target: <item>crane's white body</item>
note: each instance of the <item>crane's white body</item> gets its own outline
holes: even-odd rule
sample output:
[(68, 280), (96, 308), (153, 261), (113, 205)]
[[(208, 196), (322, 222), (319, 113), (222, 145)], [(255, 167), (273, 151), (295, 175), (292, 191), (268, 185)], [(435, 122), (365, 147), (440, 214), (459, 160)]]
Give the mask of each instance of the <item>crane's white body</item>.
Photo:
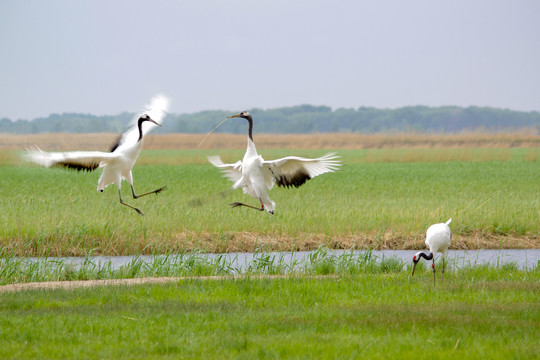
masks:
[[(258, 200), (261, 204), (260, 210), (265, 210), (273, 215), (275, 208), (275, 203), (269, 198), (268, 191), (273, 188), (274, 184), (287, 187), (292, 186), (299, 187), (306, 181), (316, 176), (337, 170), (340, 165), (339, 161), (335, 159), (339, 158), (333, 154), (328, 154), (322, 157), (314, 159), (292, 156), (285, 157), (280, 159), (268, 161), (264, 160), (257, 152), (256, 147), (250, 135), (248, 139), (246, 152), (242, 160), (232, 164), (224, 164), (219, 156), (213, 156), (209, 157), (210, 163), (221, 169), (228, 178), (233, 182), (233, 189), (242, 188), (244, 193)], [(247, 206), (238, 202), (234, 204)]]
[(426, 233), (426, 239), (425, 243), (432, 253), (434, 254), (438, 252), (442, 253), (444, 257), (451, 243), (451, 238), (452, 234), (450, 229), (448, 225), (451, 223), (452, 219), (450, 219), (445, 223), (440, 223), (431, 225), (428, 229)]
[[(45, 152), (39, 149), (25, 152), (25, 158), (45, 167), (60, 166), (75, 168), (79, 170), (93, 170), (99, 167), (104, 169), (98, 181), (97, 190), (101, 192), (110, 184), (116, 184), (120, 194), (122, 179), (126, 180), (130, 185), (135, 198), (145, 195), (134, 195), (132, 169), (142, 149), (144, 136), (154, 128), (162, 123), (168, 104), (168, 99), (161, 94), (152, 99), (150, 104), (142, 113), (137, 115), (129, 129), (123, 133), (111, 152), (91, 151), (49, 152)], [(148, 117), (150, 121), (141, 121), (141, 116)], [(134, 209), (142, 214), (138, 209)], [(120, 201), (123, 202), (120, 195)]]

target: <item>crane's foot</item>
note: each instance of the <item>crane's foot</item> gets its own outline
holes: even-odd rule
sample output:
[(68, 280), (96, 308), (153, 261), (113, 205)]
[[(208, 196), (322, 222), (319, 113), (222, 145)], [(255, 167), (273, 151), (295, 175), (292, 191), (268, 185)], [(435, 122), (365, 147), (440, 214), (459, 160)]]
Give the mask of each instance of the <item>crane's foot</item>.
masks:
[(156, 195), (162, 191), (166, 190), (167, 188), (167, 186), (163, 186), (165, 187), (162, 187), (154, 191), (154, 192)]
[(120, 198), (120, 202), (121, 204), (130, 208), (136, 211), (139, 215), (144, 216), (144, 214), (137, 208), (131, 205), (126, 203)]

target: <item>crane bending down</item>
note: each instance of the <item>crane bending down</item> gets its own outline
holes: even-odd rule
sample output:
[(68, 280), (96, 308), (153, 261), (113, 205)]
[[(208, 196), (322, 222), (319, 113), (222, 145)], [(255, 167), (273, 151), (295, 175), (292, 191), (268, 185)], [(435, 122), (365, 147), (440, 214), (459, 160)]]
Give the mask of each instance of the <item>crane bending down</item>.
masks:
[(221, 169), (228, 178), (234, 182), (233, 189), (242, 188), (244, 193), (258, 200), (261, 204), (260, 208), (238, 202), (229, 204), (233, 207), (245, 206), (261, 211), (266, 210), (269, 214), (274, 214), (276, 204), (269, 198), (267, 190), (271, 190), (274, 184), (285, 187), (298, 187), (304, 184), (309, 179), (322, 174), (335, 171), (341, 165), (334, 154), (327, 154), (319, 158), (313, 159), (291, 156), (269, 161), (264, 160), (257, 152), (252, 136), (253, 120), (249, 112), (245, 111), (238, 114), (227, 117), (224, 121), (231, 118), (242, 118), (248, 121), (249, 127), (248, 131), (247, 150), (242, 160), (232, 164), (224, 164), (219, 156), (209, 157), (210, 163)]
[(113, 183), (117, 185), (120, 203), (133, 209), (142, 216), (143, 214), (139, 209), (123, 201), (121, 193), (121, 181), (126, 180), (130, 185), (134, 199), (151, 194), (157, 194), (164, 190), (166, 186), (144, 194), (136, 195), (133, 185), (132, 169), (143, 147), (143, 137), (156, 126), (160, 126), (168, 105), (168, 99), (161, 94), (152, 99), (151, 104), (146, 108), (144, 113), (138, 116), (130, 128), (119, 137), (117, 141), (111, 148), (110, 152), (92, 151), (56, 152), (45, 152), (40, 149), (28, 151), (24, 154), (24, 158), (46, 167), (57, 166), (80, 170), (92, 171), (99, 167), (104, 169), (98, 181), (97, 191), (102, 192), (109, 185)]
[(442, 253), (443, 268), (442, 269), (442, 278), (441, 283), (444, 282), (445, 258), (446, 254), (451, 242), (452, 233), (448, 225), (452, 222), (451, 218), (445, 223), (440, 223), (432, 225), (429, 227), (426, 233), (426, 239), (425, 243), (429, 249), (429, 254), (427, 255), (423, 252), (417, 252), (413, 257), (413, 266), (412, 277), (414, 274), (416, 265), (422, 257), (427, 260), (432, 260), (433, 278), (434, 284), (435, 286), (435, 263), (434, 254), (438, 252)]

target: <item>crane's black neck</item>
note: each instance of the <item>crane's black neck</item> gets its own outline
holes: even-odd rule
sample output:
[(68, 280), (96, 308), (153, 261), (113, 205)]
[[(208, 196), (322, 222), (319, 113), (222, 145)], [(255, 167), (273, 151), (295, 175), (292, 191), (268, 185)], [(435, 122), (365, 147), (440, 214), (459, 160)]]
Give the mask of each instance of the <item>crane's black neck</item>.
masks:
[(142, 128), (142, 124), (145, 120), (146, 122), (146, 118), (141, 117), (138, 119), (138, 123), (139, 137), (137, 141), (138, 142), (142, 140), (143, 136)]
[[(142, 122), (146, 121), (146, 119), (142, 117), (141, 117), (138, 119), (138, 123), (139, 137), (137, 141), (138, 142), (142, 139), (143, 135), (142, 128)], [(123, 137), (121, 134), (116, 141), (110, 149), (110, 152), (114, 152), (120, 145), (122, 142)]]
[(248, 136), (251, 141), (253, 141), (252, 133), (253, 129), (253, 121), (251, 117), (251, 116), (247, 117), (246, 118), (246, 119), (248, 122), (249, 123)]
[(427, 260), (432, 260), (433, 258), (433, 253), (431, 252), (430, 251), (428, 255), (424, 254), (426, 253), (421, 252), (420, 254), (419, 252), (419, 258), (417, 260), (419, 261), (421, 257)]

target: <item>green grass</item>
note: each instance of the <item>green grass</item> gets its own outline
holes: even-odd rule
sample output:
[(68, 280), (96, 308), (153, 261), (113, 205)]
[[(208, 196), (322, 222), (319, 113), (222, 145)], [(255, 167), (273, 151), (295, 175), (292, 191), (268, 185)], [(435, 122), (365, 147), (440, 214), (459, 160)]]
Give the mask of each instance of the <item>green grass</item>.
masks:
[[(453, 217), (454, 244), (471, 235), (497, 238), (497, 248), (505, 238), (539, 239), (540, 165), (535, 149), (448, 150), (416, 149), (338, 151), (346, 162), (341, 171), (316, 178), (297, 190), (275, 189), (269, 194), (277, 204), (275, 216), (246, 209), (229, 209), (227, 204), (233, 201), (254, 202), (240, 191), (230, 192), (230, 183), (204, 159), (217, 151), (144, 151), (134, 172), (136, 190), (142, 193), (167, 184), (167, 192), (133, 201), (124, 182), (124, 198), (144, 211), (144, 218), (119, 204), (115, 188), (107, 188), (103, 194), (95, 192), (99, 172), (85, 173), (18, 165), (11, 156), (0, 168), (0, 284), (58, 280), (108, 279), (153, 276), (191, 276), (224, 275), (223, 280), (187, 279), (168, 284), (6, 292), (0, 293), (0, 359), (136, 358), (246, 358), (396, 358), (403, 359), (436, 358), (521, 359), (539, 358), (538, 335), (540, 328), (540, 266), (526, 272), (513, 265), (448, 267), (444, 285), (433, 286), (430, 267), (422, 263), (412, 279), (410, 265), (391, 258), (376, 262), (371, 253), (332, 255), (320, 243), (333, 247), (358, 244), (367, 237), (373, 246), (385, 247), (387, 239), (418, 239), (421, 244), (428, 225)], [(95, 255), (100, 254), (158, 254), (150, 265), (137, 258), (119, 270), (96, 265), (90, 259), (79, 269), (48, 259), (32, 262), (18, 256)], [(239, 278), (233, 265), (222, 258), (210, 259), (187, 250), (228, 251), (236, 247), (261, 250)], [(288, 263), (268, 250), (294, 250), (304, 247), (316, 248), (305, 263)], [(326, 151), (260, 151), (268, 160), (286, 155), (319, 156)], [(242, 158), (242, 151), (219, 151), (226, 162)], [(291, 274), (283, 278), (258, 278), (260, 274)], [(352, 243), (338, 242), (353, 237)]]
[(136, 359), (167, 358), (272, 359), (277, 358), (316, 359), (381, 358), (417, 359), (459, 358), (476, 359), (532, 359), (540, 356), (537, 340), (540, 328), (539, 271), (526, 272), (511, 268), (476, 267), (448, 273), (444, 286), (433, 287), (428, 269), (412, 278), (405, 272), (348, 275), (314, 278), (307, 276), (265, 279), (247, 277), (216, 281), (200, 279), (183, 280), (165, 285), (119, 286), (69, 290), (36, 290), (1, 294), (0, 299), (0, 359), (123, 358)]
[[(276, 203), (276, 216), (244, 208), (230, 209), (228, 204), (236, 200), (258, 205), (240, 190), (230, 191), (231, 183), (215, 168), (204, 162), (204, 157), (217, 151), (144, 151), (133, 171), (136, 191), (145, 192), (167, 185), (165, 192), (136, 200), (131, 199), (129, 187), (123, 182), (124, 199), (140, 208), (146, 214), (142, 218), (132, 210), (119, 204), (117, 192), (113, 185), (100, 194), (95, 191), (100, 171), (89, 173), (8, 164), (0, 167), (0, 247), (21, 255), (85, 255), (92, 251), (98, 254), (170, 253), (196, 249), (217, 252), (262, 249), (291, 250), (314, 248), (323, 243), (336, 247), (362, 246), (367, 238), (371, 247), (384, 248), (388, 239), (393, 240), (392, 247), (404, 245), (406, 239), (414, 238), (421, 247), (426, 228), (431, 224), (453, 218), (452, 228), (455, 242), (466, 236), (495, 237), (496, 243), (487, 246), (498, 247), (508, 238), (538, 239), (540, 232), (540, 181), (540, 160), (528, 161), (526, 155), (530, 149), (506, 149), (501, 161), (484, 160), (484, 148), (478, 156), (471, 149), (470, 161), (448, 161), (426, 162), (421, 155), (434, 150), (422, 149), (403, 157), (403, 150), (339, 150), (345, 164), (339, 172), (321, 175), (298, 189), (273, 188), (269, 195)], [(321, 156), (325, 151), (299, 150), (262, 150), (263, 155), (269, 159), (292, 153), (305, 156)], [(241, 158), (243, 151), (225, 151), (223, 157), (226, 162)]]

